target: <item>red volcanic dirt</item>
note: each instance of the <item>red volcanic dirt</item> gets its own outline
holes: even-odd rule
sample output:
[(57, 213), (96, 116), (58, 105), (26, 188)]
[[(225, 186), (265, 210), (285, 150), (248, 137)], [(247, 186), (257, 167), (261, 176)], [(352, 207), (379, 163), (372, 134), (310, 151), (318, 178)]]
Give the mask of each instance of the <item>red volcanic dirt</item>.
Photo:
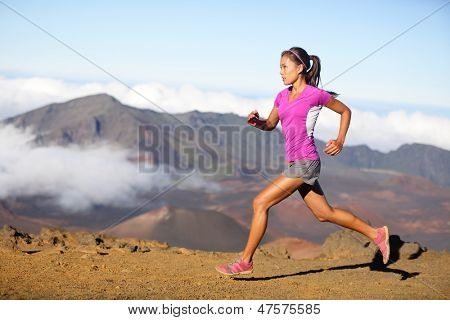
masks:
[[(0, 246), (0, 298), (5, 299), (448, 299), (450, 295), (449, 273), (450, 269), (450, 254), (446, 252), (421, 251), (419, 246), (413, 243), (403, 243), (401, 248), (393, 254), (391, 263), (386, 266), (380, 264), (379, 258), (373, 256), (372, 247), (365, 245), (347, 232), (334, 233), (322, 246), (322, 254), (317, 258), (296, 260), (272, 255), (265, 247), (258, 249), (254, 257), (254, 268), (253, 274), (231, 278), (220, 274), (213, 268), (218, 264), (233, 261), (239, 253), (211, 252), (172, 247), (166, 243), (148, 240), (109, 238), (90, 233), (43, 229), (39, 235), (28, 235), (9, 227), (1, 229)], [(290, 248), (295, 241), (285, 239), (278, 242)], [(312, 250), (317, 250), (314, 245), (308, 244)]]

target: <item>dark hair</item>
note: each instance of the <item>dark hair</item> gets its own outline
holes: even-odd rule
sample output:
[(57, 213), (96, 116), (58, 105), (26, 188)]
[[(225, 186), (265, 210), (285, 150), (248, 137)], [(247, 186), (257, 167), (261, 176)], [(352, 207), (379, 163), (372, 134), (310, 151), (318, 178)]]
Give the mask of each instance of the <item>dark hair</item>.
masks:
[[(295, 63), (299, 65), (303, 63), (303, 70), (300, 74), (304, 74), (305, 78), (307, 84), (316, 87), (318, 87), (319, 82), (321, 82), (320, 77), (321, 65), (319, 57), (315, 55), (310, 55), (303, 49), (299, 47), (293, 47), (288, 50), (286, 50), (281, 53), (281, 57), (286, 55)], [(336, 96), (340, 95), (332, 91), (326, 91), (334, 97), (338, 97)], [(312, 68), (310, 61), (313, 60)]]

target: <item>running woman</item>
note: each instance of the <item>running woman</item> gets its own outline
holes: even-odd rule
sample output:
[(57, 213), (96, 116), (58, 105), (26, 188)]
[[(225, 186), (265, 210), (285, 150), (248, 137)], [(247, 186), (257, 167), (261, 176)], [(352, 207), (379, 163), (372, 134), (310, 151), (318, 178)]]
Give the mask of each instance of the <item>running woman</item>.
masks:
[(261, 191), (253, 200), (253, 216), (248, 241), (241, 256), (231, 263), (226, 263), (216, 266), (216, 270), (223, 274), (228, 275), (248, 274), (253, 272), (253, 256), (266, 230), (269, 209), (298, 190), (306, 204), (318, 220), (322, 222), (330, 222), (357, 231), (371, 239), (377, 246), (382, 253), (384, 265), (388, 263), (390, 250), (389, 245), (389, 232), (387, 226), (376, 228), (372, 227), (349, 211), (330, 206), (318, 181), (321, 165), (320, 158), (315, 146), (313, 134), (315, 124), (321, 108), (325, 106), (341, 115), (340, 126), (337, 138), (328, 141), (324, 150), (327, 155), (334, 156), (338, 155), (343, 147), (351, 116), (351, 110), (343, 103), (335, 98), (337, 93), (326, 91), (318, 88), (321, 67), (319, 56), (310, 55), (303, 49), (296, 46), (282, 52), (280, 62), (280, 73), (284, 84), (290, 86), (279, 92), (276, 97), (273, 108), (268, 119), (261, 119), (256, 109), (248, 115), (248, 124), (265, 131), (270, 131), (275, 129), (280, 120), (285, 142), (285, 156), (287, 165), (283, 173)]

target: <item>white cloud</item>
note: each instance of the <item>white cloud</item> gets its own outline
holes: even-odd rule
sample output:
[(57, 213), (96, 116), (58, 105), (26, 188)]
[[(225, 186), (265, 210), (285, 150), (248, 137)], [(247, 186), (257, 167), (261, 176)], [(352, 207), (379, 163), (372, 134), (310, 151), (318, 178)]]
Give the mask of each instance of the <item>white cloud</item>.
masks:
[[(386, 152), (398, 148), (401, 144), (416, 142), (434, 145), (446, 149), (450, 149), (450, 142), (447, 138), (450, 132), (450, 120), (446, 117), (433, 116), (420, 112), (408, 112), (398, 109), (387, 112), (382, 116), (370, 111), (363, 111), (349, 104), (353, 112), (350, 126), (346, 140), (346, 145), (365, 144), (374, 149)], [(49, 78), (23, 78), (11, 79), (0, 77), (0, 118), (22, 113), (52, 102), (62, 102), (75, 98), (91, 94), (102, 93), (109, 93), (125, 104), (141, 108), (148, 108), (158, 111), (162, 111), (131, 90), (119, 83), (95, 83), (77, 84)], [(194, 110), (224, 113), (232, 112), (244, 117), (253, 109), (257, 109), (262, 117), (267, 117), (272, 109), (275, 95), (271, 98), (250, 99), (226, 92), (201, 90), (192, 85), (187, 84), (177, 88), (173, 88), (155, 82), (151, 83), (136, 84), (133, 88), (168, 112), (177, 113)], [(327, 108), (323, 108), (317, 122), (315, 133), (316, 137), (325, 141), (336, 138), (339, 130), (340, 116)], [(393, 109), (391, 104), (388, 110)]]
[[(115, 206), (136, 206), (140, 194), (150, 191), (155, 188), (163, 190), (176, 181), (171, 179), (169, 175), (161, 170), (151, 173), (140, 173), (136, 164), (131, 163), (126, 159), (129, 155), (127, 150), (118, 149), (107, 145), (101, 145), (82, 148), (76, 146), (67, 148), (57, 146), (47, 147), (35, 147), (31, 142), (34, 138), (31, 129), (23, 131), (10, 125), (0, 127), (0, 199), (9, 196), (17, 196), (50, 195), (67, 212), (77, 212), (85, 210), (95, 204), (99, 204)], [(181, 188), (218, 190), (218, 184), (205, 181), (195, 174), (179, 184)]]
[(135, 107), (152, 109), (159, 112), (164, 111), (175, 113), (187, 112), (194, 110), (226, 113), (231, 112), (241, 115), (245, 115), (253, 109), (258, 108), (262, 114), (270, 113), (273, 103), (273, 99), (250, 99), (237, 96), (227, 92), (213, 91), (203, 91), (189, 84), (183, 85), (178, 88), (173, 88), (157, 83), (136, 84), (132, 88), (162, 108), (159, 108), (141, 96), (119, 83), (110, 83), (106, 84), (96, 83), (76, 84), (48, 78), (24, 78), (8, 79), (0, 76), (0, 119), (22, 113), (53, 102), (61, 102), (87, 95), (101, 93), (108, 93), (124, 103)]
[[(450, 150), (450, 142), (448, 138), (450, 135), (450, 122), (449, 118), (429, 116), (420, 112), (416, 112), (408, 113), (402, 110), (398, 111), (392, 111), (384, 116), (379, 116), (372, 112), (351, 108), (352, 112), (351, 121), (345, 143), (347, 145), (352, 145), (367, 144), (370, 148), (384, 152), (386, 152), (397, 149), (401, 145), (407, 143), (422, 143), (437, 146), (445, 149)], [(335, 139), (338, 135), (341, 116), (327, 108), (323, 108), (317, 122), (315, 132), (315, 136), (320, 139), (326, 141), (330, 139)]]

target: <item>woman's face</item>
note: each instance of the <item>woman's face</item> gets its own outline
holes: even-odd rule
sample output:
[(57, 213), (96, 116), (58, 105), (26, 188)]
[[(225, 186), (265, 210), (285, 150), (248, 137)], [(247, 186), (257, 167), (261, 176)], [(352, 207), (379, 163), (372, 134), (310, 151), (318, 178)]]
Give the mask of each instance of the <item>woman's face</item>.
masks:
[(280, 74), (282, 78), (282, 80), (285, 85), (289, 85), (292, 84), (298, 79), (299, 75), (303, 68), (303, 65), (298, 65), (293, 62), (289, 57), (288, 55), (283, 55), (285, 56), (281, 57), (280, 64)]

